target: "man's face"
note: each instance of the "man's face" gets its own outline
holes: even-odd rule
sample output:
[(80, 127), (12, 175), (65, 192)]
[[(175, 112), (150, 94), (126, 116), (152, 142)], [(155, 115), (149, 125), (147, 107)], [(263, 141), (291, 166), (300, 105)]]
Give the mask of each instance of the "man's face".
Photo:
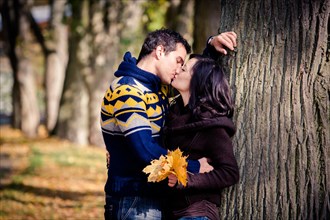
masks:
[(161, 80), (162, 83), (166, 84), (170, 84), (176, 73), (180, 72), (185, 60), (187, 53), (185, 47), (180, 43), (178, 43), (175, 50), (165, 54), (165, 52), (162, 54), (159, 60), (159, 64), (157, 66), (157, 75)]

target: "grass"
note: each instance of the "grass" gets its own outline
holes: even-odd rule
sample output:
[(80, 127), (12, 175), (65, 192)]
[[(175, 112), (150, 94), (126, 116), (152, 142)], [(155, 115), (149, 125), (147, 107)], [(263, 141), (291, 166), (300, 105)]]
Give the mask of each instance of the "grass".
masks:
[(106, 178), (106, 167), (105, 150), (100, 148), (90, 147), (81, 147), (68, 142), (59, 140), (55, 138), (40, 138), (31, 140), (24, 137), (18, 130), (14, 130), (8, 127), (0, 126), (0, 220), (20, 220), (39, 219), (37, 220), (67, 219), (74, 220), (103, 219), (103, 214), (104, 196), (103, 189)]

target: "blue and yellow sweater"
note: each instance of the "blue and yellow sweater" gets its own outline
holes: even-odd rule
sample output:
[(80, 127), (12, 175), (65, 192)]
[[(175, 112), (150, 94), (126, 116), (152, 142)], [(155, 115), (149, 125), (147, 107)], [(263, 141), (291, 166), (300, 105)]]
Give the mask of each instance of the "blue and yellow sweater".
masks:
[[(159, 77), (151, 73), (138, 68), (136, 65), (136, 59), (128, 52), (124, 55), (124, 59), (115, 73), (116, 78), (111, 84), (106, 92), (102, 103), (101, 116), (101, 123), (102, 131), (107, 150), (110, 154), (110, 165), (108, 171), (108, 179), (105, 187), (105, 191), (110, 194), (129, 195), (139, 195), (154, 194), (153, 187), (157, 191), (158, 184), (147, 183), (147, 176), (142, 171), (144, 167), (150, 163), (152, 159), (157, 159), (162, 155), (167, 154), (167, 150), (160, 145), (161, 141), (160, 136), (163, 125), (164, 127), (165, 117), (168, 107), (168, 86), (162, 86)], [(200, 164), (196, 161), (188, 161), (188, 170), (192, 172), (198, 172)]]

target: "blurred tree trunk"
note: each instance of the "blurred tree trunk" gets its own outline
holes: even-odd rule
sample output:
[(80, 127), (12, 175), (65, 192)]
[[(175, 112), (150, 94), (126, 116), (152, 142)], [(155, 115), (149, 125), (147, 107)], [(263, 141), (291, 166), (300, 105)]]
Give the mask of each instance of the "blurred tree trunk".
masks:
[(85, 36), (86, 39), (88, 24), (88, 0), (81, 1), (70, 0), (72, 12), (71, 17), (69, 43), (69, 58), (68, 63), (60, 106), (58, 121), (56, 131), (57, 135), (62, 138), (67, 139), (73, 142), (81, 144), (87, 144), (88, 132), (88, 105), (89, 99), (84, 77), (82, 71), (83, 61), (80, 60), (84, 53), (88, 53), (89, 48), (80, 48), (80, 45)]
[(193, 49), (194, 53), (202, 53), (203, 49), (205, 48), (206, 40), (209, 37), (218, 33), (219, 22), (220, 6), (220, 0), (195, 0), (194, 15), (194, 29), (193, 38), (194, 40), (193, 45)]
[(12, 123), (14, 128), (18, 128), (22, 130), (24, 134), (30, 137), (36, 137), (38, 133), (38, 128), (40, 121), (40, 113), (38, 107), (34, 70), (31, 61), (31, 57), (33, 57), (32, 51), (30, 47), (34, 40), (31, 30), (31, 11), (30, 11), (33, 1), (24, 1), (14, 0), (12, 1), (8, 1), (2, 2), (1, 12), (4, 22), (4, 29), (6, 40), (8, 43), (8, 48), (7, 48), (14, 75), (13, 96), (13, 119)]
[(58, 0), (52, 0), (50, 4), (51, 10), (51, 14), (49, 24), (50, 39), (47, 42), (47, 46), (50, 52), (46, 57), (45, 85), (46, 121), (46, 126), (48, 131), (52, 133), (57, 121), (59, 109), (59, 105), (62, 93), (63, 86), (65, 74), (68, 58), (68, 29), (67, 25), (63, 24), (63, 19), (66, 0), (56, 1)]
[(234, 120), (237, 127), (237, 132), (234, 139), (236, 156), (238, 160), (240, 169), (240, 183), (226, 190), (221, 210), (222, 219), (330, 219), (330, 86), (330, 72), (329, 23), (330, 1), (325, 1), (282, 0), (276, 1), (267, 0), (243, 1), (222, 0), (221, 4), (220, 31), (234, 30), (238, 35), (238, 52), (230, 64), (231, 70), (230, 81), (235, 91), (236, 109)]
[(102, 98), (113, 72), (113, 65), (116, 59), (118, 51), (119, 34), (118, 17), (121, 10), (121, 1), (111, 0), (105, 1), (81, 0), (71, 0), (72, 10), (72, 20), (70, 26), (69, 51), (69, 61), (64, 86), (56, 132), (61, 137), (80, 144), (93, 144), (99, 146), (104, 146), (99, 123), (100, 111), (100, 106)]
[(130, 51), (134, 57), (138, 57), (139, 53), (145, 37), (143, 22), (144, 8), (147, 3), (147, 0), (132, 0), (121, 3), (124, 5), (122, 7), (123, 9), (121, 17), (122, 22), (121, 23), (122, 27), (122, 31), (120, 41), (120, 62), (122, 59), (123, 55), (126, 51)]
[[(193, 41), (193, 28), (194, 30), (193, 24), (194, 8), (195, 0), (170, 0), (170, 4), (167, 10), (165, 21), (167, 29), (168, 28), (174, 30), (178, 32), (191, 44)], [(204, 44), (205, 42), (205, 37), (204, 39)]]
[(119, 44), (121, 33), (121, 28), (119, 20), (121, 15), (120, 14), (122, 10), (122, 4), (120, 1), (112, 0), (106, 3), (105, 8), (99, 3), (94, 1), (94, 2), (91, 6), (92, 11), (91, 24), (90, 22), (92, 44), (91, 53), (89, 58), (90, 62), (90, 66), (85, 66), (87, 87), (89, 92), (90, 100), (89, 105), (89, 143), (98, 146), (104, 146), (103, 139), (100, 128), (100, 114), (101, 104), (104, 93), (109, 85), (109, 81), (113, 78), (113, 67), (117, 60), (117, 56), (119, 48)]

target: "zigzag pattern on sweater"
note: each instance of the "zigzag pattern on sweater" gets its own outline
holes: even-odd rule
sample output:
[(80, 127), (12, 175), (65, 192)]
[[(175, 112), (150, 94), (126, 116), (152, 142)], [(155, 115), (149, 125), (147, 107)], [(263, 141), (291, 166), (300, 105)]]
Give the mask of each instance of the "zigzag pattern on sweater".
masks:
[[(102, 130), (106, 133), (114, 135), (128, 135), (135, 132), (148, 129), (152, 132), (153, 136), (159, 136), (163, 121), (162, 118), (164, 113), (158, 95), (152, 92), (146, 87), (134, 79), (134, 83), (126, 84), (120, 84), (121, 77), (114, 81), (108, 90), (107, 90), (102, 103), (101, 118), (101, 122)], [(165, 96), (161, 96), (161, 99), (165, 99)]]

